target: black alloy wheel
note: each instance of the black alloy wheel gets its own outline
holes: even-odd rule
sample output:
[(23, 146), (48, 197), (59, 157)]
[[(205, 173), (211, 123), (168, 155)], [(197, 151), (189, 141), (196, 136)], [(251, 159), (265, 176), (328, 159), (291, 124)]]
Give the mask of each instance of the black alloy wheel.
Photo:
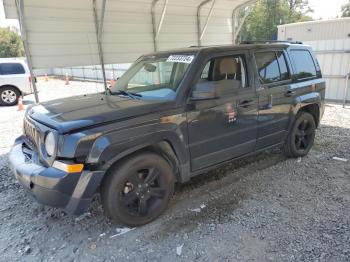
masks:
[(303, 151), (307, 149), (312, 141), (314, 130), (314, 129), (310, 122), (309, 123), (307, 119), (304, 119), (299, 125), (295, 134), (295, 146), (298, 151)]
[(284, 149), (285, 154), (289, 157), (301, 157), (306, 155), (310, 150), (314, 142), (316, 126), (314, 117), (310, 113), (306, 112), (299, 112), (297, 115), (293, 125), (290, 131), (285, 144)]
[(166, 208), (168, 203), (174, 192), (174, 176), (171, 168), (169, 164), (164, 158), (157, 154), (150, 152), (143, 152), (130, 157), (122, 162), (111, 168), (103, 181), (101, 189), (102, 203), (106, 213), (114, 222), (132, 226), (139, 226), (150, 222), (159, 216)]
[(148, 212), (152, 212), (154, 210), (159, 206), (166, 196), (167, 185), (160, 176), (160, 171), (156, 168), (152, 167), (150, 168), (138, 170), (134, 173), (129, 175), (126, 183), (125, 183), (123, 192), (121, 192), (122, 197), (122, 201), (126, 209), (130, 214), (135, 215), (140, 217), (147, 216)]

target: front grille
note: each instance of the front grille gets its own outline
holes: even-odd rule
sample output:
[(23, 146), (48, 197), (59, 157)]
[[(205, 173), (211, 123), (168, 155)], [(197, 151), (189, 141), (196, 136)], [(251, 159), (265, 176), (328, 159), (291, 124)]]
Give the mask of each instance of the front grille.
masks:
[(23, 130), (24, 128), (24, 134), (27, 138), (32, 147), (37, 148), (39, 147), (40, 143), (40, 134), (39, 130), (35, 127), (35, 125), (30, 122), (29, 121), (26, 117), (24, 120)]

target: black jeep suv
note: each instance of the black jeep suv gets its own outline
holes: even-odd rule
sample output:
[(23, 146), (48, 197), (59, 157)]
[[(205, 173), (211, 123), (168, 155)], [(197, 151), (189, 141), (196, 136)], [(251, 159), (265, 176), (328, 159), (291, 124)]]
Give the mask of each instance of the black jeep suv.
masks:
[(141, 225), (152, 221), (164, 211), (174, 191), (174, 183), (186, 182), (192, 177), (210, 170), (227, 161), (280, 145), (288, 157), (302, 157), (308, 153), (313, 144), (316, 130), (324, 111), (325, 82), (322, 78), (319, 65), (310, 47), (296, 43), (252, 43), (232, 46), (194, 47), (150, 54), (140, 57), (107, 93), (99, 93), (55, 100), (30, 107), (25, 114), (23, 136), (17, 138), (10, 154), (10, 159), (17, 178), (34, 196), (41, 203), (62, 208), (70, 213), (79, 214), (86, 211), (94, 194), (100, 192), (105, 213), (114, 221), (133, 226)]

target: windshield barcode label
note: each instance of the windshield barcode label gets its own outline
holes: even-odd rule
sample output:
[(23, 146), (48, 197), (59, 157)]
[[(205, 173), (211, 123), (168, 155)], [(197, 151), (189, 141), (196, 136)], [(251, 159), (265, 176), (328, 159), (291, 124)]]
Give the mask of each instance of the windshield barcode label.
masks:
[(185, 63), (190, 64), (194, 58), (194, 55), (170, 55), (166, 61), (168, 62), (172, 62)]

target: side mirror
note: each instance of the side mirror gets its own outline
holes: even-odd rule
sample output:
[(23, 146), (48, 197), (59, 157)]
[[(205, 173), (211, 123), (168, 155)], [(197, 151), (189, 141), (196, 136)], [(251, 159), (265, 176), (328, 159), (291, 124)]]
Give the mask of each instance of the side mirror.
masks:
[(190, 100), (194, 101), (203, 100), (215, 99), (218, 97), (217, 94), (217, 88), (214, 82), (204, 82), (202, 83), (197, 83), (191, 94)]

